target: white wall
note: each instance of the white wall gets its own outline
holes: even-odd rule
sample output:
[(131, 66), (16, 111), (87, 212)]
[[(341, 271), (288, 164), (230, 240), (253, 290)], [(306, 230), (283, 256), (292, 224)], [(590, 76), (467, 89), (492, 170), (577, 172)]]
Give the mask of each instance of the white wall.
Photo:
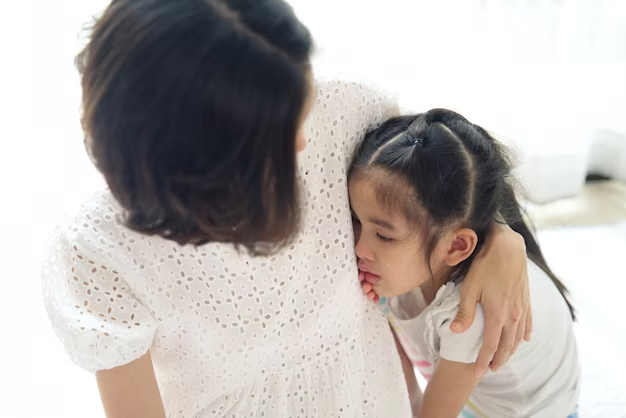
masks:
[(312, 30), (319, 46), (318, 63), (324, 72), (339, 67), (362, 72), (398, 93), (404, 106), (421, 108), (442, 105), (495, 110), (506, 117), (513, 110), (536, 108), (550, 110), (557, 115), (580, 108), (595, 123), (624, 126), (626, 86), (626, 3), (622, 1), (568, 1), (554, 0), (536, 1), (520, 0), (503, 2), (496, 0), (386, 0), (383, 7), (379, 1), (337, 0), (292, 0), (295, 9)]
[[(541, 202), (577, 193), (582, 186), (589, 162), (595, 172), (626, 178), (626, 123), (626, 1), (550, 0), (537, 1), (459, 0), (397, 0), (375, 1), (291, 0), (295, 8), (313, 31), (319, 46), (316, 62), (319, 73), (331, 73), (340, 68), (361, 73), (397, 94), (401, 104), (409, 111), (422, 111), (435, 107), (444, 107), (456, 110), (487, 129), (509, 139), (518, 151), (520, 167), (517, 173), (525, 185), (530, 199)], [(600, 144), (598, 152), (589, 155), (591, 144)], [(606, 134), (607, 129), (611, 131), (610, 143)]]
[(71, 59), (76, 50), (76, 36), (82, 19), (95, 4), (87, 1), (22, 1), (0, 1), (0, 202), (0, 230), (3, 238), (0, 242), (0, 264), (2, 268), (0, 283), (0, 418), (71, 417), (102, 417), (93, 377), (71, 366), (47, 323), (40, 290), (39, 269), (43, 239), (48, 226), (68, 205), (74, 192), (88, 189), (99, 181), (83, 156), (78, 118), (79, 90)]

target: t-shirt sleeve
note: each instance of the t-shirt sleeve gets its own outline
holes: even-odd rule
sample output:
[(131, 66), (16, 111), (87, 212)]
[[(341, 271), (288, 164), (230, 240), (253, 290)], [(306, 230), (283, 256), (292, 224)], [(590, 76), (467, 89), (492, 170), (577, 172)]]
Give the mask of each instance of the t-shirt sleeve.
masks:
[(72, 228), (64, 227), (56, 230), (51, 237), (48, 254), (43, 263), (42, 276), (45, 305), (53, 328), (73, 362), (85, 370), (92, 372), (121, 366), (139, 358), (150, 349), (156, 332), (157, 322), (148, 310), (135, 297), (132, 290), (124, 279), (124, 266), (116, 265), (113, 257), (103, 247), (81, 239), (79, 235), (72, 234)]
[(458, 310), (458, 303), (455, 303), (456, 308), (443, 312), (440, 316), (435, 319), (439, 342), (439, 353), (440, 357), (450, 361), (465, 363), (475, 363), (478, 357), (482, 344), (485, 325), (484, 314), (481, 305), (477, 305), (474, 321), (468, 330), (462, 333), (455, 333), (450, 330), (450, 326)]

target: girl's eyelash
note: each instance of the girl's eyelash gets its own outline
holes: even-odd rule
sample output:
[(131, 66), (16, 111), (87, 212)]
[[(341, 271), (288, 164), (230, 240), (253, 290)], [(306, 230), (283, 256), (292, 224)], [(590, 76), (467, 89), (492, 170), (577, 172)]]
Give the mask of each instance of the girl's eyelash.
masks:
[(392, 238), (388, 238), (383, 236), (378, 233), (377, 232), (376, 237), (377, 239), (383, 242), (387, 242), (392, 241)]

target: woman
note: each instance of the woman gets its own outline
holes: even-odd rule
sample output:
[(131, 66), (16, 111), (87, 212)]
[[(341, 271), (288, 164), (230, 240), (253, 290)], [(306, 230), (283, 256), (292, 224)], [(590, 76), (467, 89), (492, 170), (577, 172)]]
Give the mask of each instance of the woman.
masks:
[[(95, 25), (91, 40), (79, 58), (83, 91), (83, 123), (89, 152), (109, 187), (89, 200), (54, 235), (44, 273), (45, 298), (52, 324), (74, 363), (95, 373), (107, 417), (406, 416), (411, 413), (402, 370), (386, 320), (360, 293), (354, 255), (352, 230), (346, 186), (347, 157), (366, 129), (398, 111), (393, 101), (362, 85), (338, 82), (313, 84), (309, 62), (312, 43), (308, 32), (282, 0), (229, 1), (205, 0), (115, 0)], [(482, 256), (469, 274), (457, 330), (468, 328), (477, 302), (483, 303), (489, 323), (479, 369), (484, 371), (494, 355), (492, 369), (504, 363), (524, 335), (530, 333), (523, 240), (506, 227), (494, 227)]]

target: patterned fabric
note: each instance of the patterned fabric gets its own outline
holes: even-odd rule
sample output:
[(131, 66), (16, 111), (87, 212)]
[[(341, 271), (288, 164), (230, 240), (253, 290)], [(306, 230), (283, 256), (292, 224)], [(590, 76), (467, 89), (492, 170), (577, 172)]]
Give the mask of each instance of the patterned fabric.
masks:
[(167, 417), (409, 417), (411, 412), (399, 357), (392, 355), (395, 345), (385, 317), (362, 295), (357, 277), (346, 174), (352, 150), (368, 128), (397, 113), (396, 103), (362, 84), (331, 81), (319, 83), (316, 104), (306, 127), (309, 138), (308, 149), (299, 155), (300, 177), (305, 196), (303, 203), (305, 225), (293, 245), (273, 257), (253, 258), (239, 253), (230, 245), (211, 244), (196, 248), (134, 233), (119, 223), (120, 207), (106, 190), (85, 203), (53, 236), (43, 275), (45, 301), (52, 324), (72, 360), (84, 369), (95, 371), (125, 365), (150, 350)]

